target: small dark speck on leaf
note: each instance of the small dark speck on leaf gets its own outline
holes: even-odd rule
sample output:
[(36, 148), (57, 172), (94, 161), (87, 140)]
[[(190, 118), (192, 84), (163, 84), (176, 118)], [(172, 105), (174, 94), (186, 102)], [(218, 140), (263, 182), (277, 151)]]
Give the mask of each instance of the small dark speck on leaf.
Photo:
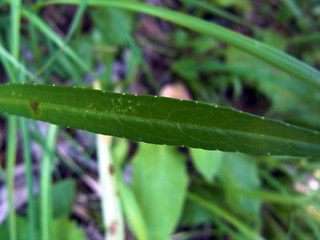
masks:
[(39, 113), (39, 103), (34, 101), (32, 101), (30, 105), (34, 113), (37, 114)]
[(113, 165), (109, 165), (109, 171), (110, 175), (113, 175), (114, 173), (114, 166)]

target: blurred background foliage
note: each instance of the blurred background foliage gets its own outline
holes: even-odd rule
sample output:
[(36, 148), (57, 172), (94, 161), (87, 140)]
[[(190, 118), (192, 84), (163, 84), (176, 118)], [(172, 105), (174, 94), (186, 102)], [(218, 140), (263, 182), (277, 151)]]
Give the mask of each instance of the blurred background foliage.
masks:
[[(110, 8), (87, 7), (84, 0), (79, 6), (54, 4), (34, 11), (33, 7), (38, 1), (21, 1), (21, 25), (18, 29), (19, 36), (12, 35), (12, 6), (9, 1), (0, 1), (0, 44), (1, 48), (0, 83), (8, 82), (14, 66), (21, 69), (14, 74), (19, 81), (73, 85), (84, 85), (90, 87), (97, 82), (106, 90), (139, 94), (148, 94), (196, 100), (235, 108), (247, 112), (283, 120), (320, 131), (320, 94), (317, 89), (235, 48), (211, 38), (182, 28), (151, 16)], [(116, 226), (124, 231), (125, 239), (204, 239), (320, 239), (319, 159), (269, 156), (251, 156), (242, 154), (152, 145), (113, 138), (108, 146), (116, 175), (116, 183), (126, 224)], [(8, 206), (6, 185), (7, 167), (6, 156), (10, 143), (6, 139), (7, 116), (0, 115), (0, 174), (0, 239), (41, 239), (43, 214), (38, 193), (42, 191), (50, 192), (50, 239), (113, 239), (104, 234), (113, 230), (105, 228), (100, 202), (104, 197), (99, 180), (95, 135), (79, 130), (60, 128), (52, 149), (47, 144), (48, 123), (28, 121), (26, 126), (29, 138), (27, 142), (32, 160), (31, 169), (24, 164), (23, 137), (25, 133), (20, 129), (17, 142), (16, 166), (14, 170), (14, 200), (16, 214), (14, 224), (8, 220), (8, 213), (14, 214)], [(319, 69), (320, 65), (320, 2), (316, 0), (299, 1), (291, 0), (256, 1), (244, 0), (145, 0), (144, 2), (192, 15), (218, 24), (278, 48)], [(48, 188), (40, 187), (41, 174), (44, 170), (43, 157), (45, 153), (50, 155), (52, 179)], [(8, 49), (16, 37), (20, 39), (19, 50), (20, 55), (9, 62), (2, 50)], [(31, 176), (28, 198), (26, 176)]]

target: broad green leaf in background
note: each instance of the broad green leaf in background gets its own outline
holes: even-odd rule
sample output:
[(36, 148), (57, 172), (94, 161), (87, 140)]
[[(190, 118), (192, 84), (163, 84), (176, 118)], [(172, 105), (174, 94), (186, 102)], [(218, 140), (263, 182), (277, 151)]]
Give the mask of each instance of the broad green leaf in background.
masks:
[(121, 94), (75, 87), (23, 84), (0, 85), (0, 111), (23, 116), (64, 126), (90, 131), (96, 133), (118, 136), (137, 141), (142, 141), (157, 144), (164, 144), (225, 151), (238, 151), (243, 153), (300, 156), (320, 156), (320, 134), (316, 131), (245, 113), (226, 108), (219, 107), (193, 101), (189, 101), (143, 95), (139, 96), (127, 94)]
[(211, 220), (212, 220), (212, 213), (209, 212), (209, 211), (198, 204), (194, 202), (187, 199), (184, 207), (183, 214), (181, 218), (181, 223), (179, 223), (183, 226), (187, 226), (198, 225), (203, 224)]
[(187, 32), (186, 30), (180, 29), (175, 32), (173, 37), (174, 41), (174, 47), (180, 49), (187, 49), (191, 48), (195, 53), (200, 55), (204, 54), (208, 51), (213, 49), (214, 48), (219, 48), (219, 43), (212, 38), (208, 36), (202, 35), (195, 38), (191, 38)]
[(265, 30), (263, 33), (263, 42), (264, 42), (269, 45), (277, 48), (281, 50), (285, 50), (285, 49), (287, 42), (288, 41), (281, 36), (275, 31), (269, 30)]
[(67, 180), (63, 180), (58, 182), (52, 186), (52, 198), (53, 210), (53, 214), (55, 218), (65, 215), (69, 215), (74, 201), (76, 188), (75, 187), (75, 182), (72, 178)]
[(200, 65), (196, 64), (196, 60), (191, 58), (183, 58), (181, 59), (173, 62), (173, 63), (171, 67), (171, 71), (175, 72), (185, 79), (189, 80), (193, 80), (200, 79), (200, 73), (202, 69), (203, 71), (203, 66), (201, 63)]
[[(67, 216), (70, 214), (72, 206), (74, 201), (75, 193), (75, 181), (72, 179), (69, 179), (65, 180), (61, 180), (58, 182), (52, 185), (51, 194), (52, 200), (50, 201), (52, 204), (53, 217), (56, 218), (63, 216)], [(38, 196), (35, 200), (36, 201), (37, 211), (38, 212), (40, 211), (39, 204), (40, 201)]]
[(76, 222), (69, 219), (69, 217), (64, 216), (59, 218), (58, 218), (53, 221), (53, 240), (60, 240), (64, 239), (69, 240), (87, 240), (87, 239), (84, 235), (84, 234), (83, 230), (78, 227)]
[(123, 46), (128, 41), (128, 37), (133, 27), (134, 19), (134, 15), (130, 12), (119, 9), (107, 8), (99, 8), (91, 15), (95, 21), (99, 25), (97, 26), (102, 33), (105, 40), (106, 40), (106, 44), (113, 46)]
[(128, 141), (124, 139), (116, 139), (116, 141), (111, 150), (112, 152), (112, 157), (114, 161), (115, 166), (119, 169), (121, 169), (122, 164), (126, 159), (128, 155), (129, 149)]
[(190, 149), (192, 160), (195, 166), (198, 171), (204, 178), (207, 182), (213, 182), (215, 176), (216, 176), (220, 169), (220, 167), (222, 163), (222, 159), (224, 155), (222, 152), (218, 151), (208, 151), (200, 149)]
[[(202, 197), (216, 206), (227, 209), (228, 206), (225, 200), (224, 191), (223, 187), (219, 182), (210, 183), (198, 177), (192, 177), (188, 189), (188, 193), (196, 194)], [(183, 226), (198, 225), (210, 221), (217, 219), (220, 216), (213, 214), (200, 204), (192, 200), (187, 197), (182, 217), (181, 218), (181, 225)]]
[(223, 163), (220, 168), (219, 177), (224, 185), (226, 190), (226, 198), (229, 205), (236, 213), (244, 215), (248, 219), (258, 219), (260, 211), (261, 202), (255, 199), (249, 198), (237, 193), (230, 187), (254, 191), (258, 189), (260, 185), (260, 182), (257, 170), (256, 164), (250, 156), (242, 154), (227, 153), (223, 153)]
[(157, 240), (166, 240), (175, 229), (183, 208), (188, 180), (185, 163), (185, 157), (172, 147), (159, 146), (140, 143), (138, 151), (133, 160), (133, 188), (145, 218), (149, 235), (148, 239)]

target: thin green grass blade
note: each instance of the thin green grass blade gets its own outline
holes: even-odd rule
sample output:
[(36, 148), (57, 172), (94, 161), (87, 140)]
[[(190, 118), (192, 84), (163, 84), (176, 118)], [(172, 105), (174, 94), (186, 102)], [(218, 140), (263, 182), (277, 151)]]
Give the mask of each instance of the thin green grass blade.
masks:
[(53, 212), (52, 214), (51, 191), (52, 182), (51, 184), (52, 160), (53, 156), (52, 151), (54, 150), (58, 131), (58, 127), (53, 125), (49, 125), (48, 131), (47, 146), (48, 150), (44, 150), (44, 154), (42, 160), (41, 170), (40, 193), (40, 202), (41, 220), (40, 224), (41, 228), (41, 240), (49, 240), (53, 239), (52, 236), (53, 233), (52, 230), (53, 225), (52, 224)]
[(33, 193), (33, 176), (32, 163), (30, 149), (30, 139), (28, 130), (27, 126), (28, 120), (24, 118), (20, 118), (19, 120), (22, 137), (23, 145), (23, 153), (25, 162), (26, 170), (27, 187), (28, 193), (28, 211), (27, 216), (28, 214), (29, 231), (28, 235), (30, 240), (37, 240), (36, 229), (36, 211)]
[(304, 203), (305, 204), (312, 202), (312, 197), (303, 195), (304, 196), (296, 195), (284, 195), (280, 193), (262, 190), (254, 191), (249, 191), (244, 189), (236, 188), (230, 185), (230, 189), (236, 193), (250, 198), (257, 199), (258, 199), (264, 202), (264, 203), (269, 202), (280, 204), (291, 205), (300, 205)]
[(218, 216), (228, 221), (229, 222), (238, 229), (241, 233), (247, 237), (247, 239), (257, 240), (261, 240), (263, 239), (259, 234), (252, 230), (247, 226), (239, 219), (227, 212), (227, 211), (195, 194), (189, 192), (188, 194), (188, 198), (193, 201), (204, 207), (213, 214)]
[(308, 226), (309, 224), (310, 230), (311, 228), (313, 232), (315, 237), (317, 238), (315, 239), (320, 239), (320, 231), (318, 225), (318, 224), (308, 213), (302, 212), (304, 218), (306, 223), (307, 223)]
[[(88, 3), (89, 6), (104, 7), (114, 7), (149, 14), (161, 18), (197, 32), (203, 34), (213, 37), (225, 43), (229, 44), (238, 48), (296, 77), (303, 81), (305, 81), (320, 89), (320, 72), (314, 68), (303, 62), (273, 47), (237, 33), (215, 24), (192, 16), (166, 9), (128, 0), (90, 0)], [(40, 7), (51, 4), (79, 4), (79, 0), (53, 0), (33, 6), (36, 7)]]
[(8, 79), (12, 79), (15, 78), (14, 71), (14, 70), (9, 63), (6, 57), (4, 57), (3, 53), (2, 55), (2, 50), (4, 50), (9, 56), (13, 56), (5, 50), (2, 46), (1, 43), (2, 45), (2, 40), (0, 37), (0, 60), (2, 63), (7, 75), (10, 78)]
[(318, 32), (312, 32), (314, 33), (306, 34), (301, 36), (293, 37), (293, 38), (288, 40), (288, 44), (292, 45), (307, 44), (319, 43), (320, 41), (320, 33)]
[(47, 26), (45, 22), (32, 12), (26, 9), (22, 9), (22, 15), (25, 17), (41, 31), (51, 40), (60, 48), (62, 48), (65, 53), (82, 69), (83, 69), (88, 72), (92, 72), (87, 65), (70, 47), (66, 46), (65, 46), (64, 42), (52, 29)]
[(305, 31), (309, 29), (310, 27), (310, 25), (308, 21), (303, 12), (296, 2), (295, 0), (281, 0), (282, 2), (288, 10), (288, 11), (292, 13), (292, 15), (296, 18), (298, 25), (301, 29)]
[(9, 116), (8, 120), (7, 147), (6, 157), (7, 163), (7, 176), (6, 180), (8, 192), (8, 198), (9, 214), (8, 219), (9, 223), (9, 227), (10, 239), (12, 240), (16, 240), (17, 238), (16, 219), (14, 199), (14, 172), (16, 160), (17, 138), (17, 117), (15, 116)]
[(173, 99), (163, 97), (123, 94), (114, 93), (75, 87), (25, 84), (8, 84), (0, 86), (0, 111), (23, 116), (30, 118), (68, 127), (86, 130), (91, 132), (116, 136), (133, 140), (157, 144), (163, 144), (225, 151), (240, 152), (252, 154), (265, 154), (299, 156), (320, 156), (320, 132), (253, 115), (230, 109), (197, 102)]
[(298, 19), (302, 19), (304, 17), (303, 14), (303, 13), (295, 1), (296, 0), (281, 0), (283, 3), (294, 16)]
[(138, 203), (136, 197), (133, 192), (123, 181), (123, 179), (119, 179), (118, 184), (119, 182), (119, 187), (120, 199), (122, 203), (122, 207), (128, 223), (136, 238), (140, 240), (148, 240), (147, 227), (144, 217), (142, 213), (141, 207)]
[(253, 24), (245, 20), (218, 7), (205, 1), (193, 0), (183, 0), (183, 2), (187, 2), (192, 4), (197, 7), (200, 8), (204, 9), (211, 13), (229, 20), (235, 23), (241, 24), (245, 26), (254, 30), (257, 30)]
[(85, 173), (84, 172), (81, 167), (76, 164), (73, 160), (61, 152), (57, 149), (57, 151), (54, 150), (56, 149), (49, 149), (47, 145), (47, 138), (41, 134), (37, 124), (35, 124), (35, 121), (32, 121), (33, 125), (34, 123), (35, 132), (33, 132), (29, 135), (31, 135), (31, 139), (38, 143), (44, 150), (50, 152), (52, 156), (56, 157), (57, 158), (67, 167), (73, 172), (81, 176)]
[(14, 66), (16, 70), (18, 70), (24, 74), (28, 77), (32, 79), (35, 79), (36, 77), (20, 63), (19, 62), (16, 58), (5, 49), (1, 44), (1, 39), (0, 41), (0, 57), (2, 62), (5, 61), (8, 63), (10, 63)]
[(42, 57), (41, 55), (41, 51), (39, 51), (38, 47), (41, 40), (39, 35), (34, 25), (30, 24), (28, 26), (28, 30), (30, 38), (29, 43), (30, 41), (30, 48), (34, 56), (34, 64), (36, 68), (40, 66)]
[[(57, 58), (64, 50), (76, 29), (79, 24), (81, 20), (81, 16), (82, 16), (86, 8), (88, 0), (82, 0), (82, 1), (79, 7), (78, 8), (76, 13), (71, 24), (71, 26), (69, 30), (66, 38), (63, 44), (64, 45), (60, 47), (59, 51), (56, 51), (54, 55), (42, 66), (38, 72), (38, 73), (40, 76), (42, 72), (47, 70), (48, 68)], [(79, 82), (76, 82), (77, 85), (81, 85), (81, 82), (77, 81)], [(78, 79), (80, 78), (74, 78), (74, 80)]]
[[(10, 116), (8, 119), (8, 131), (7, 150), (6, 155), (7, 153), (7, 180), (8, 198), (9, 214), (8, 218), (9, 224), (9, 232), (11, 240), (16, 240), (17, 238), (16, 220), (14, 192), (14, 181), (15, 179), (14, 172), (16, 160), (17, 144), (17, 116)], [(21, 4), (20, 0), (12, 0), (10, 6), (10, 19), (11, 17), (9, 38), (10, 44), (10, 51), (14, 59), (19, 59), (20, 33), (20, 12)], [(10, 82), (16, 82), (17, 78), (17, 72), (8, 69), (10, 76)]]
[(68, 42), (74, 33), (77, 27), (78, 27), (81, 20), (81, 18), (84, 13), (85, 9), (86, 9), (88, 0), (81, 0), (80, 6), (78, 8), (76, 13), (74, 17), (66, 39), (66, 42)]
[(20, 43), (20, 21), (21, 15), (20, 17), (21, 12), (20, 11), (21, 7), (21, 3), (20, 0), (12, 0), (10, 5), (11, 9), (10, 7), (11, 14), (10, 15), (11, 19), (10, 44), (10, 51), (14, 58), (18, 59), (19, 57), (19, 53), (20, 47), (19, 49)]

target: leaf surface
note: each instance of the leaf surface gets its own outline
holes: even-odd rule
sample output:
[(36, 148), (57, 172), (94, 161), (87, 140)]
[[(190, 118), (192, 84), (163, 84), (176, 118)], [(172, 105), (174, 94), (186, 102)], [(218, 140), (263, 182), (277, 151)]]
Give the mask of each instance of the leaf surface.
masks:
[(148, 230), (148, 239), (157, 240), (166, 240), (175, 229), (182, 211), (186, 194), (188, 178), (185, 163), (185, 157), (172, 147), (166, 146), (165, 147), (140, 143), (138, 152), (133, 159), (133, 188), (145, 218)]
[(218, 173), (222, 164), (223, 160), (224, 153), (219, 151), (207, 151), (200, 149), (190, 149), (190, 153), (192, 158), (192, 161), (195, 166), (197, 170), (204, 178), (207, 182), (212, 183), (214, 180), (214, 178)]
[(300, 156), (320, 156), (320, 134), (316, 131), (257, 116), (230, 109), (197, 102), (143, 95), (138, 96), (127, 94), (122, 94), (75, 87), (43, 85), (19, 84), (0, 85), (0, 112), (18, 115), (59, 125), (84, 130), (96, 133), (117, 136), (133, 140), (157, 144), (163, 144), (215, 150), (240, 152), (252, 154), (266, 154)]
[(243, 154), (227, 153), (223, 153), (223, 163), (221, 166), (219, 173), (219, 177), (226, 191), (226, 200), (230, 207), (232, 209), (243, 217), (248, 219), (255, 220), (259, 218), (261, 202), (259, 200), (244, 196), (240, 194), (233, 190), (234, 187), (241, 189), (255, 191), (259, 189), (260, 185), (260, 181), (257, 169), (256, 161), (252, 161), (251, 156)]

